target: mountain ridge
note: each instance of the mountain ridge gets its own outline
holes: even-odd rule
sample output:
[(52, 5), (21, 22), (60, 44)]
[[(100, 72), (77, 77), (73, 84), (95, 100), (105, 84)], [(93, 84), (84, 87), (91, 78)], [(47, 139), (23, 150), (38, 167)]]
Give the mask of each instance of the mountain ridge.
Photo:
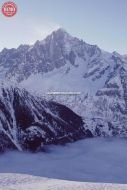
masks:
[[(127, 119), (127, 61), (125, 57), (116, 52), (111, 53), (103, 51), (97, 45), (90, 45), (77, 38), (73, 37), (66, 32), (60, 29), (60, 30), (55, 31), (44, 40), (42, 41), (38, 41), (32, 46), (21, 46), (17, 49), (5, 50), (0, 54), (0, 77), (1, 81), (6, 81), (10, 84), (15, 83), (21, 88), (44, 97), (48, 101), (54, 101), (66, 106), (82, 117), (87, 129), (95, 136), (118, 136), (127, 137), (127, 126), (126, 128)], [(52, 95), (52, 92), (65, 92), (65, 95)], [(74, 92), (81, 92), (77, 95), (73, 95)], [(71, 90), (72, 95), (67, 95)], [(51, 95), (47, 95), (49, 91)]]
[(16, 87), (11, 87), (7, 88), (1, 88), (0, 91), (0, 147), (0, 151), (8, 149), (17, 149), (20, 151), (26, 150), (35, 151), (40, 150), (44, 145), (51, 144), (64, 144), (68, 142), (72, 142), (86, 137), (92, 137), (92, 133), (87, 129), (85, 129), (85, 124), (80, 116), (76, 114), (71, 110), (65, 106), (52, 101), (48, 101), (40, 97), (36, 97), (32, 95), (24, 89), (20, 89)]

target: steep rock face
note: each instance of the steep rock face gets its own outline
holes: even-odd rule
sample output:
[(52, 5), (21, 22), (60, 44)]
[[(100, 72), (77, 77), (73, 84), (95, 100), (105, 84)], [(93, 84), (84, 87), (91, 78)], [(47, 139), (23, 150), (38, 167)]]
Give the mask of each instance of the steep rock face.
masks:
[(87, 130), (85, 130), (84, 125), (82, 118), (66, 107), (57, 103), (49, 101), (49, 102), (41, 98), (32, 96), (26, 90), (22, 90), (18, 88), (8, 87), (10, 88), (5, 88), (1, 87), (0, 98), (0, 144), (1, 150), (7, 148), (16, 148), (19, 150), (32, 150), (34, 151), (40, 148), (44, 144), (58, 144), (75, 141), (82, 138), (87, 137), (93, 135)]
[(86, 110), (85, 110), (84, 114), (88, 114), (89, 118), (86, 123), (88, 124), (90, 130), (97, 136), (116, 136), (127, 137), (127, 68), (126, 64), (120, 64), (117, 68), (111, 75), (105, 84), (105, 86), (101, 89), (97, 91), (96, 96), (95, 96), (86, 100), (85, 106), (84, 106)]
[(28, 78), (31, 74), (35, 74), (39, 73), (43, 74), (62, 67), (68, 63), (68, 62), (75, 67), (79, 67), (78, 66), (76, 62), (76, 57), (77, 57), (81, 58), (84, 62), (88, 57), (93, 57), (93, 56), (97, 57), (101, 54), (101, 50), (96, 46), (87, 44), (81, 40), (70, 35), (65, 31), (62, 29), (58, 29), (60, 30), (55, 31), (44, 40), (42, 41), (38, 41), (32, 46), (26, 45), (22, 45), (20, 46), (16, 49), (4, 49), (0, 54), (0, 65), (5, 72), (5, 77), (9, 78), (14, 77), (15, 77), (18, 82)]
[[(78, 53), (81, 57), (85, 59), (85, 54), (89, 53), (91, 57), (94, 52), (94, 46), (87, 45), (82, 41), (76, 38), (71, 37), (68, 33), (61, 29), (57, 30), (59, 31), (55, 31), (44, 40), (42, 41), (38, 41), (32, 46), (26, 45), (22, 45), (17, 49), (13, 49), (15, 48), (8, 50), (9, 49), (4, 49), (0, 54), (0, 66), (2, 66), (5, 70), (5, 76), (8, 78), (15, 77), (19, 82), (23, 80), (28, 78), (31, 74), (42, 73), (46, 73), (53, 70), (57, 68), (63, 67), (68, 61), (73, 65), (75, 65), (76, 54), (74, 53)], [(99, 47), (98, 50), (99, 52)]]
[[(30, 88), (35, 91), (39, 90), (43, 92), (52, 91), (58, 91), (63, 90), (67, 91), (71, 88), (72, 91), (79, 91), (87, 93), (95, 94), (99, 89), (103, 87), (110, 74), (117, 68), (118, 62), (116, 58), (116, 52), (112, 53), (105, 52), (95, 45), (90, 45), (79, 39), (72, 36), (62, 29), (57, 29), (59, 30), (55, 31), (45, 39), (42, 41), (38, 41), (32, 46), (26, 45), (22, 45), (15, 49), (4, 49), (0, 54), (0, 78), (4, 79), (17, 81), (23, 85), (23, 87)], [(120, 62), (125, 62), (125, 60), (122, 56), (118, 55)], [(38, 83), (38, 85), (35, 84)]]

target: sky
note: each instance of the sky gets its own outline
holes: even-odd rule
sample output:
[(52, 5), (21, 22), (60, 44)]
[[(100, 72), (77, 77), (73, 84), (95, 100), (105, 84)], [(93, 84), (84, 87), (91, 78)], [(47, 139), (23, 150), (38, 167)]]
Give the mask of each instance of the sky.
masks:
[[(97, 44), (101, 48), (107, 51), (116, 51), (122, 54), (127, 54), (127, 0), (32, 0), (28, 1), (24, 0), (12, 0), (18, 5), (18, 11), (16, 16), (9, 18), (5, 17), (0, 10), (0, 51), (4, 48), (10, 48), (17, 47), (21, 44), (33, 44), (37, 40), (42, 40), (49, 34), (54, 30), (59, 28), (63, 28), (72, 35), (84, 40), (86, 42), (92, 44)], [(4, 2), (7, 2), (4, 0), (0, 0), (0, 8)]]

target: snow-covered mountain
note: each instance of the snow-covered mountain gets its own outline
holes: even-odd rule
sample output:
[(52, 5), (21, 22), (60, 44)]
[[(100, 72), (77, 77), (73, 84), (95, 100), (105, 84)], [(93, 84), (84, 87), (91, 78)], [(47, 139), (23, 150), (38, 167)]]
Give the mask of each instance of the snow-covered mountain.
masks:
[[(0, 54), (0, 77), (1, 81), (16, 82), (21, 87), (45, 97), (49, 101), (55, 101), (68, 107), (77, 114), (83, 117), (87, 127), (95, 136), (127, 136), (127, 129), (126, 125), (127, 121), (127, 61), (126, 56), (121, 55), (116, 52), (110, 53), (105, 51), (94, 45), (90, 45), (83, 41), (72, 36), (62, 29), (55, 31), (45, 39), (41, 41), (37, 41), (33, 46), (26, 45), (22, 45), (15, 49), (4, 49)], [(53, 92), (58, 92), (58, 95), (47, 95), (47, 93), (51, 93)], [(61, 95), (59, 95), (59, 92), (66, 92)], [(65, 95), (69, 92), (73, 93), (70, 95)]]
[(92, 136), (89, 130), (85, 130), (85, 125), (83, 122), (82, 118), (66, 107), (57, 103), (45, 100), (41, 98), (33, 96), (25, 90), (20, 89), (15, 87), (10, 87), (6, 88), (1, 86), (0, 95), (0, 150), (5, 150), (5, 148), (16, 148), (19, 150), (24, 150), (26, 149), (35, 151), (41, 148), (42, 144), (60, 144), (77, 140), (83, 138), (87, 137)]
[(126, 62), (123, 57), (115, 52), (111, 53), (105, 52), (95, 45), (90, 45), (79, 39), (72, 36), (62, 29), (57, 29), (59, 30), (55, 31), (45, 39), (42, 41), (38, 41), (32, 46), (26, 45), (22, 45), (15, 49), (4, 49), (0, 54), (0, 75), (5, 81), (5, 78), (13, 81), (17, 81), (21, 83), (25, 87), (42, 93), (52, 91), (77, 91), (85, 93), (94, 94), (96, 93), (98, 89), (102, 88), (107, 80), (111, 78), (112, 74), (117, 68), (121, 63)]

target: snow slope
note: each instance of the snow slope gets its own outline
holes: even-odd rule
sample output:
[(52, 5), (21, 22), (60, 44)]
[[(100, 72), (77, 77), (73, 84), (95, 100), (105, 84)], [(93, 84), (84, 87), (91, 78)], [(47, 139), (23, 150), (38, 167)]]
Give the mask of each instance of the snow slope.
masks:
[(95, 183), (77, 182), (71, 181), (59, 180), (46, 178), (36, 177), (28, 175), (14, 174), (1, 174), (0, 177), (0, 190), (36, 190), (34, 189), (41, 190), (78, 190), (76, 189), (81, 190), (125, 190), (127, 189), (127, 185), (119, 184), (115, 184)]

